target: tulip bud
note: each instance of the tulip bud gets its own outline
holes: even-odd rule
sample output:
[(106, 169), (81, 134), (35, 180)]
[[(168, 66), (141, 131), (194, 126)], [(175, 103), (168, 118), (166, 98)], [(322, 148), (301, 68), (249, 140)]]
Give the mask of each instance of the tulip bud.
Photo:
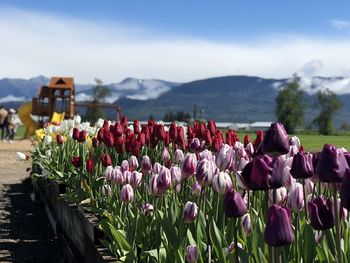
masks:
[(105, 184), (103, 186), (102, 184), (101, 191), (104, 196), (111, 196), (112, 192), (112, 190), (110, 186), (111, 185)]
[(153, 173), (159, 174), (162, 167), (162, 165), (160, 163), (156, 162), (153, 167)]
[(274, 247), (278, 247), (291, 244), (294, 240), (294, 236), (291, 224), (290, 216), (290, 212), (288, 208), (279, 205), (273, 204), (270, 208), (268, 212), (268, 218), (266, 226), (265, 231), (264, 237), (267, 244)]
[(129, 164), (128, 160), (123, 160), (121, 164), (121, 168), (120, 168), (122, 172), (129, 171)]
[(302, 209), (304, 208), (304, 204), (303, 187), (300, 183), (295, 183), (291, 185), (287, 199), (287, 206), (291, 208), (293, 212), (297, 213)]
[(114, 170), (112, 166), (107, 166), (105, 169), (104, 173), (104, 177), (108, 180), (112, 180), (114, 171), (112, 170)]
[(197, 180), (196, 180), (194, 184), (192, 186), (192, 194), (195, 196), (199, 196), (201, 193), (202, 188), (200, 184), (199, 184)]
[(350, 210), (350, 176), (350, 172), (349, 171), (345, 173), (344, 179), (342, 185), (341, 191), (340, 192), (341, 202), (342, 206), (348, 210)]
[(226, 192), (224, 199), (224, 210), (226, 217), (232, 218), (237, 218), (243, 216), (246, 212), (246, 205), (241, 195), (233, 189), (230, 189), (230, 190)]
[(299, 178), (308, 178), (314, 175), (313, 165), (312, 162), (312, 158), (313, 158), (311, 153), (307, 153), (299, 152), (293, 157), (293, 160), (290, 172), (293, 177), (294, 178), (298, 179)]
[(77, 141), (79, 140), (79, 138), (80, 132), (78, 128), (73, 128), (72, 138)]
[(243, 215), (241, 221), (241, 226), (247, 236), (249, 236), (251, 233), (251, 223), (250, 214), (247, 213)]
[(203, 150), (203, 151), (199, 153), (199, 156), (201, 160), (206, 159), (210, 161), (214, 161), (215, 163), (215, 157), (212, 153), (212, 152), (207, 149)]
[(130, 182), (129, 182), (132, 187), (135, 188), (139, 187), (140, 183), (141, 185), (142, 173), (135, 171), (133, 171), (130, 176)]
[(74, 166), (74, 167), (79, 168), (77, 167), (81, 167), (82, 163), (82, 158), (80, 157), (72, 157), (71, 161)]
[(158, 174), (153, 174), (150, 179), (149, 184), (149, 190), (153, 196), (155, 196), (159, 195), (159, 192), (157, 186), (157, 182)]
[(86, 166), (87, 172), (91, 173), (93, 172), (95, 167), (94, 165), (94, 161), (91, 157), (87, 159), (86, 162)]
[(196, 204), (196, 203), (188, 201), (185, 205), (184, 207), (183, 214), (183, 218), (184, 222), (188, 224), (194, 222), (197, 217), (198, 213), (198, 208)]
[(193, 138), (189, 144), (189, 150), (193, 153), (195, 153), (200, 152), (201, 148), (201, 144), (199, 139), (197, 138)]
[(337, 148), (334, 146), (329, 144), (325, 144), (322, 151), (319, 156), (316, 172), (321, 182), (327, 182), (329, 183), (334, 182), (334, 183), (338, 182), (341, 183), (345, 174), (349, 169), (346, 159), (342, 150)]
[(199, 183), (203, 186), (205, 186), (210, 185), (213, 175), (215, 172), (216, 168), (214, 162), (210, 161), (206, 159), (203, 159), (198, 163), (196, 173), (196, 178)]
[(126, 203), (132, 202), (134, 200), (134, 196), (133, 187), (132, 189), (131, 185), (127, 184), (123, 186), (120, 193), (120, 197), (123, 202)]
[(312, 201), (308, 203), (308, 208), (310, 216), (311, 224), (312, 227), (316, 230), (325, 230), (333, 227), (334, 225), (333, 205), (331, 200), (330, 199), (326, 199), (326, 200), (321, 197), (317, 197)]
[(213, 176), (212, 183), (214, 190), (219, 193), (224, 194), (228, 191), (232, 189), (232, 182), (230, 177), (227, 173), (223, 172), (218, 172), (220, 173), (217, 173)]
[(63, 139), (62, 135), (58, 134), (56, 134), (56, 140), (59, 145), (62, 145), (63, 143)]
[(172, 180), (172, 182), (174, 185), (178, 185), (181, 184), (182, 180), (182, 176), (181, 169), (177, 166), (172, 166), (170, 169), (171, 176)]
[(288, 135), (282, 123), (278, 122), (276, 122), (271, 124), (271, 126), (267, 131), (264, 136), (264, 138), (261, 144), (261, 149), (263, 153), (275, 155), (280, 155), (287, 154), (289, 151), (289, 142)]
[(132, 155), (129, 159), (129, 169), (132, 171), (136, 169), (137, 167), (138, 169), (139, 164), (137, 159), (136, 156)]
[(79, 132), (78, 142), (85, 142), (86, 141), (87, 133), (85, 130), (83, 130)]
[(186, 252), (186, 259), (188, 263), (196, 263), (198, 261), (199, 257), (199, 250), (197, 246), (198, 245), (189, 245), (188, 247), (187, 245)]
[(168, 149), (165, 147), (164, 147), (161, 153), (161, 160), (166, 161), (170, 159), (170, 155)]
[(145, 173), (150, 172), (152, 169), (152, 164), (150, 158), (146, 155), (144, 156), (143, 157), (141, 163), (141, 168), (144, 174)]
[(112, 179), (113, 183), (118, 184), (122, 184), (126, 182), (126, 179), (123, 174), (119, 166), (116, 166), (113, 171)]
[(153, 205), (149, 203), (143, 203), (141, 206), (141, 212), (146, 215), (148, 215), (152, 213), (154, 209)]
[(49, 135), (45, 135), (44, 140), (44, 144), (48, 145), (52, 143), (52, 137)]
[(184, 155), (182, 150), (181, 149), (177, 149), (175, 152), (175, 156), (174, 160), (175, 158), (175, 163), (179, 164), (183, 162), (184, 158)]
[(163, 167), (162, 168), (157, 179), (157, 187), (159, 191), (165, 191), (169, 189), (171, 185), (171, 176), (169, 168)]
[(218, 168), (222, 171), (224, 171), (229, 168), (229, 167), (233, 161), (234, 152), (233, 151), (232, 147), (226, 144), (223, 144), (220, 149), (217, 155), (216, 160), (216, 164)]
[[(233, 243), (232, 241), (226, 250), (226, 253), (229, 254), (233, 254), (235, 251), (235, 243), (233, 240)], [(243, 249), (243, 245), (239, 242), (237, 242), (237, 247), (241, 249)]]
[(197, 159), (196, 155), (192, 153), (188, 153), (185, 158), (182, 164), (182, 169), (181, 169), (183, 177), (188, 178), (192, 176), (195, 173), (197, 165)]
[(102, 154), (100, 158), (103, 166), (106, 167), (112, 165), (112, 161), (109, 155), (107, 154)]
[(307, 195), (312, 194), (314, 190), (314, 183), (309, 179), (305, 179), (305, 190)]

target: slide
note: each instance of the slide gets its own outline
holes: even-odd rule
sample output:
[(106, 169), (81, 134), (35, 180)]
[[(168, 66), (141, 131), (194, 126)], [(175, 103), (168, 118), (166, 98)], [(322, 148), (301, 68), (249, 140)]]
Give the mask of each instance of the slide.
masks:
[(35, 134), (35, 130), (37, 129), (37, 123), (33, 120), (31, 116), (32, 108), (32, 103), (31, 101), (21, 105), (18, 110), (18, 115), (25, 128), (24, 138), (28, 138), (27, 137)]

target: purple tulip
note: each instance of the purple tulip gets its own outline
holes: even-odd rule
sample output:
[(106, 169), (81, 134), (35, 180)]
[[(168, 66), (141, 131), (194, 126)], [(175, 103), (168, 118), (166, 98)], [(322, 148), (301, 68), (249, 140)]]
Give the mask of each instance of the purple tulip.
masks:
[(195, 154), (191, 153), (187, 153), (184, 160), (182, 164), (182, 169), (181, 169), (183, 177), (188, 178), (192, 176), (195, 173), (197, 165), (197, 158)]
[(166, 161), (170, 159), (170, 155), (168, 149), (165, 147), (164, 147), (161, 153), (161, 157), (160, 155), (161, 160)]
[(316, 170), (318, 177), (321, 182), (334, 183), (341, 183), (345, 174), (349, 169), (349, 167), (345, 157), (343, 151), (330, 144), (325, 144), (321, 153), (320, 153), (318, 162)]
[(138, 168), (139, 164), (136, 156), (132, 155), (129, 159), (129, 168), (132, 172), (133, 171)]
[(104, 173), (104, 177), (108, 180), (112, 180), (113, 178), (113, 171), (114, 173), (113, 168), (112, 166), (107, 166), (105, 169)]
[(170, 170), (167, 168), (163, 166), (161, 170), (157, 179), (157, 187), (159, 191), (163, 192), (169, 189), (171, 185), (171, 177)]
[(188, 224), (194, 222), (196, 220), (198, 213), (198, 205), (197, 207), (196, 203), (188, 201), (185, 205), (183, 211), (183, 218), (184, 222)]
[(197, 153), (201, 151), (201, 144), (199, 139), (197, 138), (193, 138), (189, 144), (189, 150), (193, 153)]
[(291, 244), (294, 240), (294, 236), (291, 224), (290, 213), (289, 209), (285, 207), (279, 205), (274, 204), (270, 208), (268, 212), (268, 218), (264, 236), (265, 242), (269, 245), (274, 247), (278, 247)]
[(226, 217), (233, 218), (237, 218), (243, 216), (246, 212), (246, 205), (240, 193), (236, 192), (233, 188), (227, 192), (226, 193), (224, 197), (224, 210)]
[(188, 263), (196, 263), (198, 261), (199, 257), (199, 250), (197, 246), (198, 245), (189, 245), (188, 247), (187, 245), (186, 252), (186, 259)]
[(178, 164), (182, 163), (184, 159), (184, 155), (182, 150), (181, 149), (177, 149), (174, 154), (175, 163)]
[(116, 166), (113, 171), (113, 174), (112, 179), (113, 183), (118, 184), (122, 184), (124, 183), (126, 179), (121, 171), (119, 166)]
[(342, 206), (348, 210), (350, 210), (350, 172), (348, 171), (344, 177), (344, 179), (342, 184), (341, 193), (340, 191), (341, 202)]
[(150, 172), (152, 169), (152, 164), (150, 158), (146, 155), (144, 156), (143, 157), (141, 163), (141, 168), (144, 174), (145, 173)]
[(331, 228), (334, 226), (333, 204), (331, 200), (332, 199), (326, 199), (326, 200), (321, 197), (316, 197), (313, 201), (308, 203), (308, 208), (312, 227), (316, 230), (323, 230)]
[(158, 174), (153, 174), (150, 179), (149, 184), (149, 189), (150, 193), (154, 196), (158, 196), (159, 195), (159, 191), (157, 185)]
[(125, 203), (129, 203), (133, 201), (134, 199), (134, 194), (133, 189), (130, 184), (127, 184), (123, 186), (120, 193), (121, 200)]
[(206, 159), (208, 159), (210, 161), (214, 161), (215, 163), (215, 157), (212, 153), (212, 152), (207, 149), (203, 150), (203, 151), (199, 153), (199, 156), (201, 160)]
[(241, 226), (247, 236), (249, 236), (251, 233), (251, 222), (250, 215), (247, 213), (243, 215), (242, 218), (241, 222)]
[(293, 183), (291, 187), (288, 194), (287, 201), (287, 206), (291, 208), (293, 212), (297, 213), (302, 209), (304, 208), (304, 203), (303, 186), (299, 183)]
[(271, 126), (266, 132), (264, 136), (264, 138), (261, 144), (261, 149), (263, 153), (273, 155), (280, 155), (287, 154), (289, 151), (289, 142), (288, 135), (282, 123), (278, 122), (276, 122), (271, 124)]
[(155, 164), (154, 162), (153, 169), (153, 173), (159, 174), (160, 170), (161, 170), (162, 166), (160, 163), (156, 162)]
[(141, 206), (141, 212), (146, 215), (147, 215), (152, 213), (154, 209), (154, 206), (152, 204), (148, 203), (143, 203)]
[(202, 188), (198, 181), (196, 180), (194, 184), (192, 186), (192, 194), (195, 196), (199, 196), (201, 193)]
[(170, 168), (171, 177), (173, 185), (176, 185), (174, 186), (181, 184), (182, 180), (182, 176), (181, 169), (177, 166), (175, 165)]
[(267, 155), (256, 155), (253, 160), (245, 166), (242, 172), (242, 176), (244, 183), (249, 189), (254, 190), (260, 190), (275, 189), (284, 186), (288, 179), (285, 172), (285, 161), (283, 156), (275, 157), (271, 157)]
[(233, 161), (234, 156), (234, 152), (232, 147), (227, 144), (223, 144), (220, 149), (217, 155), (216, 160), (216, 164), (218, 168), (222, 171), (224, 171), (229, 168)]
[(129, 182), (132, 187), (135, 188), (139, 187), (141, 183), (142, 177), (142, 173), (135, 171), (133, 171), (130, 176), (130, 182)]
[(121, 168), (120, 168), (122, 172), (129, 171), (129, 164), (128, 160), (123, 160), (121, 164)]
[(210, 161), (206, 159), (203, 159), (198, 163), (196, 173), (196, 178), (199, 183), (203, 186), (205, 186), (210, 185), (211, 181), (216, 169), (215, 164), (213, 161)]
[(219, 193), (224, 194), (228, 191), (232, 189), (232, 181), (230, 177), (227, 173), (223, 172), (219, 172), (214, 175), (212, 181), (212, 185), (215, 191)]
[(313, 158), (311, 153), (298, 152), (296, 155), (294, 155), (292, 164), (290, 172), (293, 177), (297, 179), (302, 178), (308, 178), (314, 175), (313, 163), (312, 162)]

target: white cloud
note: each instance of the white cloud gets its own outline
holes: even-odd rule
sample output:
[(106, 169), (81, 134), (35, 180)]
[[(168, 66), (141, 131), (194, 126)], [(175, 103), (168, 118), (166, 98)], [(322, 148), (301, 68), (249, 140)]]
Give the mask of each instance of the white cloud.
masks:
[(330, 20), (329, 22), (331, 27), (335, 28), (339, 30), (346, 29), (346, 28), (350, 28), (350, 21), (348, 20)]
[(25, 101), (25, 97), (18, 97), (11, 95), (7, 95), (9, 96), (1, 97), (0, 98), (0, 103), (11, 102), (16, 102)]
[(247, 42), (232, 41), (220, 42), (177, 36), (165, 35), (132, 26), (103, 22), (92, 22), (61, 16), (56, 16), (33, 12), (2, 8), (0, 12), (0, 33), (1, 37), (0, 46), (0, 71), (3, 77), (19, 77), (28, 78), (41, 74), (48, 76), (56, 75), (73, 76), (78, 83), (91, 83), (95, 77), (102, 79), (106, 83), (117, 82), (127, 77), (135, 77), (144, 79), (153, 78), (182, 82), (222, 75), (253, 75), (269, 78), (286, 78), (307, 61), (318, 59), (326, 65), (322, 70), (323, 75), (341, 75), (350, 69), (343, 61), (350, 61), (350, 53), (348, 49), (350, 45), (350, 39), (319, 39), (302, 36), (278, 35)]

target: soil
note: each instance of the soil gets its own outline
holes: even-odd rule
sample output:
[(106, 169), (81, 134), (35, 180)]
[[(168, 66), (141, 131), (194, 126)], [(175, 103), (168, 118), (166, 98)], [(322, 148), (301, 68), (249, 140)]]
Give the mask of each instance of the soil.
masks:
[(32, 201), (31, 197), (33, 192), (33, 189), (29, 175), (31, 166), (30, 160), (26, 161), (16, 161), (16, 151), (28, 153), (32, 150), (31, 140), (16, 140), (11, 144), (7, 142), (0, 142), (0, 262), (65, 262), (63, 254), (61, 241), (55, 235), (52, 230), (45, 212), (43, 204), (37, 201)]

